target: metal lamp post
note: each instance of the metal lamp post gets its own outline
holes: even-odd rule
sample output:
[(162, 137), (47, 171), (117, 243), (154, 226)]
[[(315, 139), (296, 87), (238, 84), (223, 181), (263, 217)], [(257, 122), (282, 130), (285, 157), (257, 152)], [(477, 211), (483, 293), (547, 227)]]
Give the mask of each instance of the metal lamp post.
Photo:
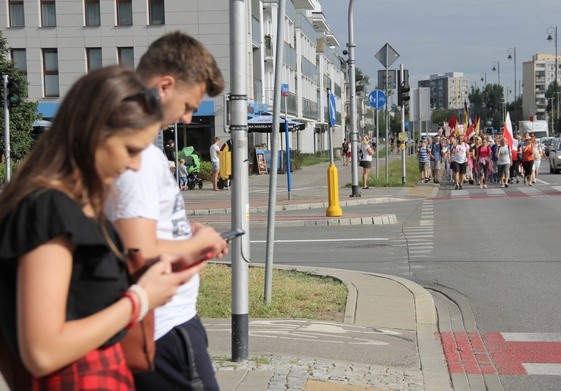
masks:
[[(555, 52), (555, 85), (554, 83), (555, 92), (557, 92), (558, 78), (558, 46), (557, 41), (558, 43), (557, 37), (558, 39), (557, 30), (557, 26), (553, 27), (548, 27), (546, 31), (548, 35), (547, 40), (550, 41), (554, 40)], [(557, 124), (558, 111), (559, 103), (557, 94), (555, 94), (555, 118)], [(553, 33), (553, 38), (552, 36)]]
[(500, 75), (500, 62), (498, 61), (492, 63), (492, 70), (498, 72), (498, 83), (499, 87), (501, 86)]
[(485, 72), (480, 74), (481, 78), (481, 82), (485, 82), (484, 83), (485, 88), (487, 84), (487, 73)]
[(514, 48), (510, 48), (507, 50), (508, 56), (507, 58), (514, 61), (514, 100), (516, 103), (517, 97), (517, 86), (516, 88), (517, 82), (517, 62), (516, 47), (512, 47)]

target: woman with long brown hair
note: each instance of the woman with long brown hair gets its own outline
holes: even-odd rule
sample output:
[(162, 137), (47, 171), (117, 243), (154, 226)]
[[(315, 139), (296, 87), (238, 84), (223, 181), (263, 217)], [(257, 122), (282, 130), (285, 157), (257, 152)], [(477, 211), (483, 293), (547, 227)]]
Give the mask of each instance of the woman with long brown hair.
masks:
[(22, 369), (29, 374), (29, 389), (98, 389), (133, 390), (134, 385), (119, 343), (128, 328), (138, 323), (149, 310), (168, 301), (179, 286), (195, 274), (198, 268), (172, 273), (170, 259), (155, 262), (133, 286), (130, 281), (121, 241), (113, 227), (104, 217), (103, 206), (109, 189), (115, 178), (128, 169), (137, 170), (140, 164), (140, 152), (150, 144), (159, 130), (162, 113), (158, 94), (146, 88), (133, 71), (119, 66), (113, 66), (88, 73), (74, 84), (63, 101), (51, 127), (31, 152), (14, 177), (0, 194), (0, 339), (3, 343), (2, 368), (15, 389), (28, 386), (14, 384), (14, 368)]

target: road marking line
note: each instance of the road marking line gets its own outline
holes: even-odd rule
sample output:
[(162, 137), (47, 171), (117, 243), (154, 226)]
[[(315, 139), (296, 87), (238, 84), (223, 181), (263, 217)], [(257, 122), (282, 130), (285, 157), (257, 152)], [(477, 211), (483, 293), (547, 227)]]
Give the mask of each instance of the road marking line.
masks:
[(561, 342), (561, 333), (523, 333), (503, 332), (501, 334), (505, 341), (516, 342)]
[(544, 375), (557, 376), (561, 376), (561, 364), (546, 364), (528, 363), (524, 363), (523, 366), (529, 375)]
[[(295, 240), (286, 239), (288, 240), (275, 240), (275, 243), (299, 243), (322, 242), (336, 242), (359, 241), (386, 241), (390, 239), (386, 238), (346, 238), (348, 239), (341, 238), (336, 239), (311, 239), (307, 240), (305, 239), (299, 240), (293, 239)], [(250, 243), (266, 243), (266, 240), (251, 240)]]

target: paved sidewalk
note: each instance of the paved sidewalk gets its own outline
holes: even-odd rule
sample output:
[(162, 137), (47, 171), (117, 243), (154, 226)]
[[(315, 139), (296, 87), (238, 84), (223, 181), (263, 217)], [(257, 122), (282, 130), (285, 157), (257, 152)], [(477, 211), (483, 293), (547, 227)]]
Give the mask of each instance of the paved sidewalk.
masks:
[(349, 293), (343, 323), (290, 319), (252, 319), (249, 326), (249, 343), (250, 359), (239, 364), (227, 360), (231, 355), (230, 319), (203, 319), (209, 336), (210, 351), (213, 356), (218, 379), (222, 390), (254, 391), (273, 390), (341, 390), (451, 390), (450, 380), (437, 331), (437, 317), (433, 299), (429, 292), (420, 286), (405, 279), (386, 275), (356, 272), (334, 269), (284, 266), (284, 268), (295, 269), (334, 277), (346, 283)]
[[(231, 319), (203, 319), (209, 335), (210, 349), (222, 390), (250, 391), (279, 390), (329, 391), (388, 390), (451, 390), (451, 384), (438, 334), (436, 309), (431, 294), (418, 284), (399, 277), (334, 269), (284, 266), (321, 275), (329, 275), (342, 281), (347, 285), (349, 293), (344, 319), (341, 323), (293, 319), (249, 319), (249, 360), (241, 363), (231, 362)], [(375, 204), (404, 201), (437, 196), (438, 186), (426, 183), (413, 188), (382, 188), (360, 189), (361, 197), (350, 197), (351, 189), (343, 186), (351, 183), (351, 170), (339, 161), (336, 165), (338, 170), (340, 204), (343, 209), (343, 217), (326, 217), (327, 201), (327, 164), (306, 167), (292, 173), (292, 191), (289, 199), (286, 174), (278, 174), (275, 226), (371, 224), (397, 224), (396, 216), (379, 213)], [(231, 195), (229, 190), (215, 191), (203, 188), (184, 192), (187, 209), (191, 211), (190, 219), (221, 227), (230, 226)], [(266, 226), (270, 176), (254, 176), (249, 177), (250, 227)], [(360, 215), (352, 215), (345, 211), (345, 207), (361, 204), (373, 205), (369, 213)]]

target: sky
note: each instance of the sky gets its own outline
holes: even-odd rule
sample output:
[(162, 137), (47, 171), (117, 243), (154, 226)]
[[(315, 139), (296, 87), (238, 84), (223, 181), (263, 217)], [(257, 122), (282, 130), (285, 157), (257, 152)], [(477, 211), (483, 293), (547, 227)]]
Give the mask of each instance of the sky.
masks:
[[(498, 71), (492, 71), (493, 63), (500, 68), (500, 83), (509, 94), (507, 100), (512, 101), (514, 94), (514, 61), (507, 58), (509, 48), (516, 48), (517, 92), (520, 96), (519, 84), (522, 77), (522, 62), (531, 61), (533, 55), (539, 53), (555, 54), (554, 40), (547, 41), (548, 28), (557, 26), (558, 36), (557, 51), (561, 56), (561, 0), (392, 0), (353, 0), (353, 15), (355, 50), (355, 65), (370, 77), (370, 90), (376, 89), (377, 71), (385, 68), (374, 56), (387, 42), (400, 56), (389, 69), (398, 69), (401, 63), (409, 72), (411, 87), (417, 87), (417, 80), (428, 79), (431, 74), (441, 74), (449, 72), (461, 72), (479, 88), (483, 88), (482, 74), (486, 73), (487, 83), (498, 83)], [(340, 44), (337, 50), (341, 55), (349, 40), (349, 5), (351, 0), (319, 0), (328, 25)]]

